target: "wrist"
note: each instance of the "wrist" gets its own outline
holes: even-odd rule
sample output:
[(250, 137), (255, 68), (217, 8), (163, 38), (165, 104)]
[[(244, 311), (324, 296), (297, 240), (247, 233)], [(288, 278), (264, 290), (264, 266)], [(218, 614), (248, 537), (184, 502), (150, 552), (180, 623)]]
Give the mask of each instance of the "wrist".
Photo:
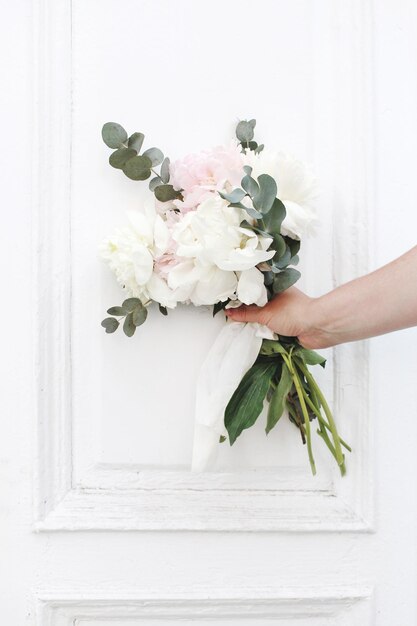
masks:
[(322, 297), (318, 298), (311, 298), (306, 312), (307, 324), (305, 330), (297, 337), (302, 346), (308, 349), (324, 349), (335, 345), (339, 343), (337, 339), (336, 334), (331, 331), (329, 323), (329, 316), (324, 299)]

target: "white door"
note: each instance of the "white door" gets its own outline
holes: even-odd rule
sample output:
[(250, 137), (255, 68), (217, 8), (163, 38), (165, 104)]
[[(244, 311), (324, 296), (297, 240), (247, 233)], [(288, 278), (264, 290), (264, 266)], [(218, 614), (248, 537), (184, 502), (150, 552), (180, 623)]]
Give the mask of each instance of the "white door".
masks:
[(320, 378), (334, 406), (340, 430), (353, 446), (346, 477), (341, 479), (317, 441), (318, 476), (310, 476), (306, 454), (292, 425), (283, 421), (266, 440), (261, 422), (231, 449), (223, 446), (214, 472), (190, 474), (194, 391), (198, 369), (223, 320), (202, 309), (179, 309), (165, 318), (156, 313), (133, 338), (105, 335), (99, 325), (107, 307), (119, 302), (122, 295), (96, 253), (100, 239), (125, 220), (125, 211), (142, 203), (143, 188), (109, 167), (99, 131), (106, 120), (146, 133), (149, 144), (162, 147), (172, 158), (229, 140), (238, 118), (256, 117), (261, 141), (312, 162), (322, 185), (318, 237), (302, 244), (302, 287), (314, 296), (386, 262), (416, 244), (417, 88), (414, 74), (417, 57), (417, 9), (413, 0), (257, 0), (24, 0), (3, 5), (2, 35), (4, 80), (2, 98), (3, 173), (2, 283), (2, 367), (0, 616), (7, 626), (172, 626), (176, 624), (315, 626), (411, 626), (417, 621), (417, 495), (416, 329), (327, 351), (329, 366)]

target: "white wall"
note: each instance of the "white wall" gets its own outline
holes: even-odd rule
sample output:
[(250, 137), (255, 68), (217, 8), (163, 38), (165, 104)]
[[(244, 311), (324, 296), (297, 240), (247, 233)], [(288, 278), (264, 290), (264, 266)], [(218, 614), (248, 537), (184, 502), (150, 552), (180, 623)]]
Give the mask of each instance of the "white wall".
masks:
[[(385, 626), (415, 623), (416, 547), (416, 426), (413, 388), (416, 372), (415, 329), (338, 350), (324, 381), (336, 407), (342, 429), (354, 444), (349, 476), (342, 482), (318, 450), (319, 478), (310, 478), (305, 456), (289, 423), (265, 442), (260, 427), (254, 439), (223, 453), (217, 472), (197, 478), (188, 473), (192, 428), (192, 398), (195, 373), (219, 323), (202, 311), (185, 311), (147, 323), (136, 342), (102, 335), (99, 322), (107, 304), (115, 304), (120, 293), (95, 257), (95, 245), (139, 199), (138, 186), (106, 167), (106, 151), (99, 141), (100, 124), (110, 118), (143, 132), (173, 156), (228, 139), (237, 116), (256, 116), (263, 140), (294, 151), (313, 162), (323, 183), (322, 231), (305, 246), (304, 287), (314, 294), (386, 262), (415, 244), (415, 110), (416, 10), (411, 2), (308, 1), (233, 2), (204, 4), (186, 0), (149, 2), (80, 0), (49, 2), (8, 4), (2, 32), (5, 85), (3, 96), (3, 167), (6, 192), (3, 213), (8, 223), (1, 233), (3, 302), (2, 433), (0, 439), (1, 509), (0, 609), (6, 624), (113, 626), (144, 623), (152, 614), (157, 626), (168, 626), (179, 617), (194, 625), (210, 614), (215, 624), (233, 626), (249, 615), (255, 625), (271, 619), (289, 626), (348, 624)], [(179, 355), (182, 385), (178, 385), (176, 403), (153, 397), (153, 377), (143, 367), (161, 336), (171, 355)], [(262, 45), (229, 39), (237, 25), (259, 34)], [(249, 67), (260, 83), (275, 82), (266, 96), (245, 85)], [(172, 390), (171, 366), (167, 360), (157, 368), (166, 390)], [(193, 78), (178, 87), (177, 72)], [(140, 371), (139, 381), (120, 367)], [(168, 74), (168, 88), (155, 77)], [(202, 346), (194, 349), (204, 328)], [(139, 395), (139, 409), (131, 411)]]

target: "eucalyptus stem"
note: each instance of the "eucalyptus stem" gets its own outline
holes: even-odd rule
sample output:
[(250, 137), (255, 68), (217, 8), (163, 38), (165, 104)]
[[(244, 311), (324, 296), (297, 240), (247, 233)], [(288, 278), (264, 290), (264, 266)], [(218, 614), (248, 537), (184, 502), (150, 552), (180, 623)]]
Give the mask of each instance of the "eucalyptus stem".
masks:
[(298, 365), (303, 373), (310, 386), (317, 395), (322, 405), (327, 418), (334, 443), (336, 454), (336, 458), (337, 462), (340, 467), (342, 472), (345, 472), (344, 457), (341, 447), (341, 441), (337, 431), (336, 425), (334, 421), (333, 416), (325, 398), (318, 385), (306, 366), (299, 360)]
[(297, 393), (300, 403), (301, 408), (304, 418), (304, 422), (306, 434), (308, 455), (311, 469), (314, 476), (316, 474), (316, 470), (315, 463), (313, 455), (311, 437), (311, 428), (310, 421), (307, 408), (305, 402), (301, 383), (295, 368), (294, 368), (292, 360), (290, 354), (286, 356), (282, 355), (285, 362), (288, 368), (292, 375)]

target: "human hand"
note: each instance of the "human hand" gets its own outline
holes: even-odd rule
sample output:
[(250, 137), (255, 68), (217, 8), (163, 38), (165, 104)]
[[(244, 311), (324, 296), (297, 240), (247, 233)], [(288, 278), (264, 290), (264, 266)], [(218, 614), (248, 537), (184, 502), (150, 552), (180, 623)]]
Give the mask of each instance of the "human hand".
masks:
[(238, 308), (225, 309), (226, 315), (235, 321), (244, 322), (256, 322), (268, 326), (272, 331), (284, 336), (295, 336), (305, 348), (321, 348), (318, 333), (315, 334), (313, 310), (316, 299), (309, 297), (295, 287), (291, 287), (271, 300), (263, 307), (242, 305)]

